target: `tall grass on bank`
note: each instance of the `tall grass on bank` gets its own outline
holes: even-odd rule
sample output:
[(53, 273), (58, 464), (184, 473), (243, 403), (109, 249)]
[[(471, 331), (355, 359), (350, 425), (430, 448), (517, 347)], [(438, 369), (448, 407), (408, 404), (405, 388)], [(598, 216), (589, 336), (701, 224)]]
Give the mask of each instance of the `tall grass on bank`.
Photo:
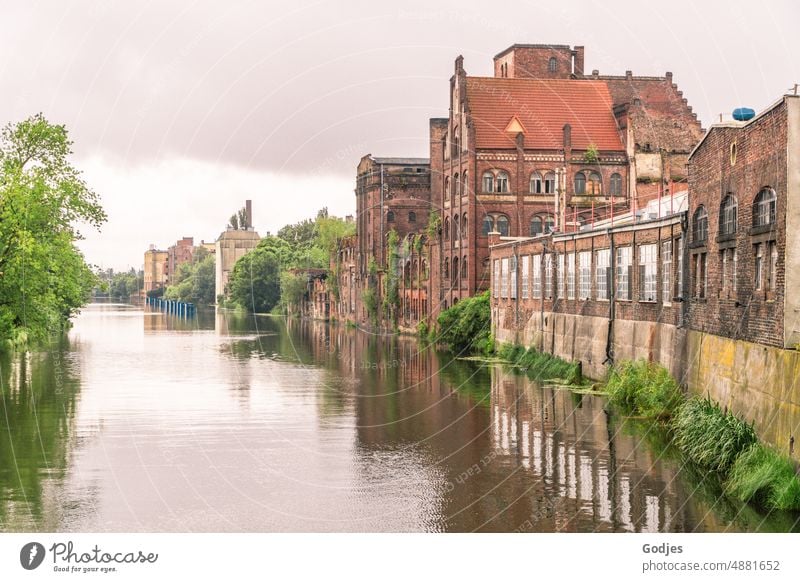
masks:
[(641, 360), (623, 362), (614, 367), (610, 372), (607, 383), (607, 390), (612, 403), (628, 413), (651, 418), (664, 419), (670, 418), (683, 400), (683, 395), (679, 386), (666, 369), (658, 364)]
[(787, 458), (757, 442), (737, 457), (733, 464), (725, 485), (725, 491), (730, 496), (746, 502), (752, 501), (762, 506), (785, 510), (800, 510), (800, 483), (793, 462)]
[(718, 404), (708, 399), (694, 397), (688, 400), (680, 408), (673, 421), (673, 428), (675, 432), (675, 443), (689, 459), (702, 467), (713, 470), (725, 475), (731, 467), (738, 456), (749, 447), (758, 441), (753, 427), (732, 414), (721, 409)]
[(527, 349), (517, 344), (503, 344), (498, 350), (499, 357), (515, 365), (525, 372), (530, 379), (537, 380), (561, 380), (568, 384), (578, 384), (582, 381), (579, 362), (569, 362), (555, 356), (540, 352), (532, 348)]

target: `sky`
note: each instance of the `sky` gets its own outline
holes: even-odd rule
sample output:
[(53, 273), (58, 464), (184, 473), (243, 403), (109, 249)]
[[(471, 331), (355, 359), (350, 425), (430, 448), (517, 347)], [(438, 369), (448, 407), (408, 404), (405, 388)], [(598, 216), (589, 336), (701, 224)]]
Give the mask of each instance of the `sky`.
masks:
[(261, 235), (315, 214), (323, 205), (340, 217), (355, 212), (355, 169), (362, 155), (428, 157), (428, 118), (447, 116), (449, 83), (455, 57), (462, 55), (469, 75), (492, 75), (492, 56), (515, 42), (585, 45), (586, 73), (598, 68), (601, 74), (663, 75), (668, 70), (706, 127), (739, 105), (763, 109), (800, 81), (800, 61), (793, 37), (800, 18), (800, 5), (791, 0), (762, 2), (616, 2), (612, 0), (405, 2), (360, 1), (142, 1), (90, 0), (13, 2), (2, 0), (5, 25), (0, 40), (0, 123), (16, 122), (40, 111), (52, 122), (66, 125), (74, 142), (73, 162), (100, 197), (110, 219), (99, 232), (87, 230), (79, 244), (89, 262), (108, 269), (140, 268), (150, 243), (164, 249), (184, 235), (211, 242), (223, 231), (229, 215), (252, 198), (255, 228)]

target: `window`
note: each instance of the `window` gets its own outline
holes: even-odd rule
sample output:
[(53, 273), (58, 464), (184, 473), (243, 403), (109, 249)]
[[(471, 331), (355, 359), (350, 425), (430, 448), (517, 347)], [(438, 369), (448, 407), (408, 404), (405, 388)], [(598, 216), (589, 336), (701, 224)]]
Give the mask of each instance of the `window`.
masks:
[(544, 182), (544, 188), (545, 194), (551, 194), (555, 193), (556, 189), (555, 184), (555, 173), (550, 172), (545, 175)]
[(482, 188), (484, 193), (492, 193), (494, 190), (494, 175), (490, 172), (485, 172), (483, 175), (482, 182), (483, 186)]
[(463, 215), (462, 224), (462, 238), (467, 238), (467, 215), (465, 214)]
[(556, 72), (557, 70), (557, 60), (555, 57), (551, 57), (548, 62), (548, 71), (551, 72)]
[(737, 154), (737, 147), (735, 142), (731, 144), (730, 149), (730, 162), (731, 166), (735, 165), (736, 164)]
[(576, 172), (574, 179), (574, 193), (577, 195), (582, 195), (586, 193), (586, 180), (585, 175), (581, 172)]
[(462, 196), (466, 196), (468, 193), (468, 172), (464, 171), (462, 176), (463, 186), (461, 191), (462, 195)]
[(555, 225), (554, 218), (551, 216), (547, 216), (544, 221), (544, 225), (545, 233), (552, 233), (554, 230), (554, 223)]
[(455, 285), (458, 281), (458, 278), (460, 273), (459, 268), (459, 257), (454, 257), (452, 263), (452, 281)]
[(610, 176), (610, 196), (622, 196), (622, 178), (620, 174), (615, 173)]
[(591, 251), (583, 251), (579, 253), (579, 285), (580, 299), (585, 300), (590, 298), (591, 294)]
[(394, 222), (395, 218), (394, 212), (390, 210), (390, 211), (387, 212), (387, 222)]
[(544, 293), (545, 298), (552, 299), (554, 289), (553, 266), (552, 253), (548, 253), (544, 255), (545, 263), (545, 270)]
[(728, 194), (723, 201), (720, 208), (720, 214), (719, 233), (721, 236), (734, 235), (737, 229), (737, 217), (738, 207), (736, 199), (732, 194)]
[(696, 210), (693, 217), (693, 242), (700, 243), (705, 243), (707, 239), (708, 229), (708, 219), (707, 212), (702, 204)]
[(512, 299), (517, 299), (517, 277), (518, 273), (517, 264), (517, 257), (513, 255), (510, 259), (510, 268), (511, 282), (510, 295)]
[(558, 291), (555, 296), (562, 298), (566, 297), (565, 288), (566, 284), (565, 261), (565, 255), (561, 252), (558, 256), (558, 263), (556, 279), (558, 283)]
[(778, 258), (777, 245), (774, 241), (769, 243), (768, 242), (769, 256), (769, 270), (768, 274), (769, 278), (768, 287), (769, 291), (776, 291), (777, 287), (777, 264)]
[(460, 174), (456, 173), (453, 178), (453, 186), (454, 198), (458, 198), (460, 194), (460, 189), (461, 183), (459, 179), (459, 175)]
[(462, 260), (461, 267), (461, 276), (463, 280), (466, 280), (468, 276), (468, 260), (466, 255), (465, 255)]
[(672, 276), (671, 272), (672, 262), (672, 241), (670, 240), (662, 243), (662, 303), (665, 305), (670, 305), (672, 297)]
[(531, 221), (530, 228), (530, 236), (536, 236), (542, 234), (543, 230), (543, 223), (542, 218), (538, 216), (534, 216)]
[(416, 221), (416, 213), (412, 211), (408, 213), (408, 221), (411, 223), (415, 223)]
[(721, 272), (721, 291), (728, 291), (728, 278), (730, 274), (729, 253), (727, 249), (725, 249), (720, 252)]
[(508, 193), (508, 174), (502, 171), (497, 174), (496, 183), (496, 191), (499, 193)]
[(530, 259), (529, 254), (522, 257), (521, 266), (522, 272), (521, 283), (522, 287), (521, 292), (522, 299), (529, 299), (529, 293)]
[(483, 220), (481, 233), (485, 236), (492, 232), (494, 225), (493, 219), (490, 215), (486, 215)]
[(443, 234), (443, 238), (445, 241), (449, 240), (450, 230), (450, 221), (449, 217), (446, 217), (444, 223)]
[(753, 227), (760, 227), (774, 224), (776, 219), (776, 192), (771, 188), (763, 188), (758, 194), (755, 199), (753, 207)]
[(501, 261), (501, 269), (500, 292), (500, 298), (508, 298), (508, 285), (509, 263), (509, 259), (504, 257)]
[(566, 260), (566, 297), (571, 300), (575, 299), (575, 253), (568, 253)]
[(683, 238), (676, 239), (676, 247), (675, 251), (677, 256), (676, 265), (677, 297), (682, 298), (683, 296)]
[(449, 202), (450, 196), (450, 190), (451, 186), (450, 179), (449, 177), (445, 177), (444, 189), (445, 195), (445, 200)]
[(541, 194), (543, 185), (542, 182), (542, 178), (540, 174), (535, 172), (531, 175), (530, 182), (530, 193), (535, 194)]
[(755, 290), (762, 290), (763, 280), (763, 267), (764, 257), (763, 244), (757, 244), (755, 247), (755, 261), (754, 266)]
[(450, 274), (449, 263), (449, 259), (446, 258), (444, 262), (443, 269), (443, 274), (444, 278), (449, 278)]
[(657, 244), (648, 244), (639, 246), (639, 301), (644, 302), (655, 302), (657, 291)]
[(694, 293), (695, 298), (702, 299), (706, 297), (707, 289), (707, 253), (698, 253), (693, 256), (695, 280)]
[(594, 195), (602, 195), (602, 180), (600, 175), (596, 172), (591, 172), (589, 175), (589, 180), (587, 186), (587, 194)]
[(731, 277), (732, 283), (732, 291), (735, 293), (737, 290), (738, 268), (738, 256), (737, 249), (732, 249), (732, 273)]
[(492, 287), (494, 296), (497, 297), (499, 296), (500, 288), (499, 282), (500, 278), (500, 261), (495, 258), (493, 266), (493, 282)]
[(541, 263), (541, 255), (533, 255), (533, 269), (532, 278), (533, 282), (532, 297), (535, 298), (542, 298)]
[(453, 216), (452, 229), (453, 240), (460, 240), (459, 219), (459, 215), (457, 214)]
[(601, 249), (596, 252), (596, 265), (595, 272), (596, 296), (598, 300), (609, 300), (609, 287), (610, 253), (610, 249)]
[(631, 289), (630, 272), (632, 264), (631, 247), (620, 247), (616, 249), (616, 282), (615, 297), (621, 300), (631, 300)]
[(509, 236), (509, 222), (506, 216), (500, 215), (496, 217), (495, 225), (497, 232), (499, 232), (501, 236)]

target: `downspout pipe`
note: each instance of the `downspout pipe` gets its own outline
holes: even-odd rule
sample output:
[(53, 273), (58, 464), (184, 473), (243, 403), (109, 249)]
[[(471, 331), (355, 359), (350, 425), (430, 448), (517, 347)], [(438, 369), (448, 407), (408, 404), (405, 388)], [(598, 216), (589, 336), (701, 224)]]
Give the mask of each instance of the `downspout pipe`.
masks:
[(615, 277), (616, 267), (616, 257), (613, 233), (613, 229), (607, 229), (607, 235), (610, 239), (610, 255), (609, 260), (610, 268), (610, 272), (606, 278), (609, 288), (609, 310), (607, 334), (606, 345), (606, 357), (604, 364), (614, 365), (614, 359), (613, 337), (614, 329), (616, 293)]

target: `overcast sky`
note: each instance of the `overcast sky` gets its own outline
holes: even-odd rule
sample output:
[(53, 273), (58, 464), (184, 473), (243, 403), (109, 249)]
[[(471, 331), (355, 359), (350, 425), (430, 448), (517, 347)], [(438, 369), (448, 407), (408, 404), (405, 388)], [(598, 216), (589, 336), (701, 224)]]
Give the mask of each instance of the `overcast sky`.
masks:
[(795, 1), (741, 2), (643, 2), (585, 1), (455, 2), (305, 1), (72, 1), (2, 2), (4, 26), (0, 39), (0, 100), (3, 124), (42, 111), (51, 121), (66, 124), (74, 141), (75, 163), (101, 197), (110, 219), (100, 233), (89, 233), (81, 245), (90, 263), (116, 268), (139, 267), (150, 242), (164, 248), (183, 235), (213, 241), (245, 198), (253, 198), (255, 228), (262, 234), (316, 213), (322, 205), (339, 215), (355, 212), (353, 189), (356, 164), (363, 154), (428, 156), (428, 117), (447, 117), (449, 79), (456, 55), (463, 54), (468, 75), (492, 75), (492, 56), (513, 43), (554, 43), (586, 46), (586, 71), (660, 75), (669, 70), (705, 126), (737, 106), (766, 107), (800, 79), (796, 33), (800, 20), (800, 6)]

